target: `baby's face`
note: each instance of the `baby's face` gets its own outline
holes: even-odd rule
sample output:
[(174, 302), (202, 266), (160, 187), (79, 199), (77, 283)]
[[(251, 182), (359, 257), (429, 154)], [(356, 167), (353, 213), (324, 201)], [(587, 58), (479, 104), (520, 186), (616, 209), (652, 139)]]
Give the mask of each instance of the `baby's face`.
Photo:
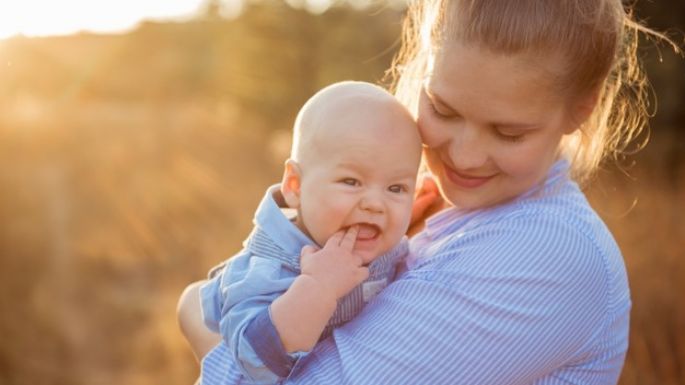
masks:
[(389, 250), (399, 242), (408, 228), (421, 152), (420, 138), (415, 124), (409, 115), (394, 108), (384, 108), (365, 112), (361, 107), (358, 113), (331, 119), (331, 127), (318, 137), (312, 149), (314, 153), (305, 164), (301, 164), (301, 190), (298, 225), (307, 232), (318, 245), (323, 246), (328, 238), (338, 231), (354, 225), (360, 226), (354, 250), (368, 263)]

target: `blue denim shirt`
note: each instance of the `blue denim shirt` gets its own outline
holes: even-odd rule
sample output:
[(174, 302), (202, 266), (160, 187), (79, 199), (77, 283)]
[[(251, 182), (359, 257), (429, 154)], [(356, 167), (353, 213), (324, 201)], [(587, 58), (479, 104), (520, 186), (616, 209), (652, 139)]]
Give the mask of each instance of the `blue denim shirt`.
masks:
[[(260, 336), (268, 332), (260, 328), (271, 326), (269, 322), (253, 322), (260, 313), (268, 314), (269, 305), (286, 291), (300, 272), (300, 250), (306, 245), (314, 244), (283, 212), (273, 195), (280, 194), (279, 185), (274, 185), (268, 189), (255, 214), (253, 231), (243, 244), (244, 248), (227, 262), (225, 266), (209, 279), (200, 289), (203, 320), (211, 330), (220, 333), (233, 358), (245, 376), (257, 384), (273, 384), (289, 372), (273, 371), (259, 358), (250, 336)], [(340, 300), (336, 310), (322, 334), (322, 338), (329, 336), (334, 328), (341, 326), (358, 314), (367, 302), (372, 298), (394, 278), (397, 264), (409, 252), (406, 237), (392, 250), (376, 259), (369, 267), (369, 278)], [(281, 349), (280, 342), (280, 338), (274, 338), (259, 348)], [(297, 352), (288, 356), (290, 365), (307, 353)]]
[[(631, 303), (626, 271), (621, 253), (609, 231), (591, 207), (578, 187), (568, 176), (568, 161), (560, 160), (552, 168), (544, 184), (513, 200), (500, 205), (469, 212), (450, 207), (427, 220), (425, 230), (410, 240), (409, 270), (402, 274), (369, 303), (357, 317), (334, 331), (333, 335), (317, 344), (311, 353), (297, 361), (282, 384), (474, 384), (507, 385), (616, 384), (621, 371), (628, 345), (629, 318)], [(249, 384), (228, 355), (225, 344), (219, 344), (202, 361), (202, 380), (204, 385)], [(273, 352), (262, 352), (272, 364), (286, 361)], [(263, 339), (273, 338), (273, 333), (263, 333)]]

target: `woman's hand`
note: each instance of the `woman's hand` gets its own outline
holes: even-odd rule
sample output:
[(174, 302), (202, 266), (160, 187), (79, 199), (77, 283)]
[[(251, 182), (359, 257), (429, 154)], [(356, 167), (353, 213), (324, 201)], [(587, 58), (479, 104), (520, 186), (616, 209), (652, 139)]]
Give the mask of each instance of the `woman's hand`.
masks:
[(443, 208), (444, 202), (436, 183), (430, 175), (430, 174), (421, 175), (417, 187), (415, 200), (413, 205), (409, 229), (407, 231), (407, 235), (411, 236), (423, 229), (424, 223), (426, 218)]

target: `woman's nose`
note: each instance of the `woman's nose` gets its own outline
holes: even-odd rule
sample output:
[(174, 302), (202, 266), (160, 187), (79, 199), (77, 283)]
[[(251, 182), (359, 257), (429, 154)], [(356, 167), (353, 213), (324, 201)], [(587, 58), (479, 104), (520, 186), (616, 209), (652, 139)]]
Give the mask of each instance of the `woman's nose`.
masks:
[(479, 128), (465, 125), (452, 136), (448, 145), (449, 157), (454, 167), (464, 170), (477, 168), (485, 164), (487, 160), (487, 144), (483, 134)]

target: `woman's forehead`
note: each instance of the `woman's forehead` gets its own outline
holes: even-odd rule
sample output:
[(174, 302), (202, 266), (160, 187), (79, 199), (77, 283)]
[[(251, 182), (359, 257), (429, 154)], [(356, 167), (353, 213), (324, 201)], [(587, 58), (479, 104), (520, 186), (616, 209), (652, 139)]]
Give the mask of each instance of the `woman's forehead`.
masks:
[(512, 52), (499, 51), (482, 44), (469, 44), (456, 40), (445, 42), (442, 48), (438, 50), (431, 56), (428, 67), (431, 74), (436, 71), (447, 72), (477, 70), (483, 73), (503, 72), (503, 74), (530, 82), (541, 83), (546, 86), (552, 86), (560, 79), (567, 69), (566, 59), (562, 52), (557, 50), (535, 50)]
[(527, 115), (534, 110), (545, 109), (563, 101), (563, 95), (555, 85), (555, 77), (541, 67), (540, 63), (533, 63), (528, 55), (510, 55), (496, 54), (483, 49), (461, 46), (457, 46), (453, 49), (445, 50), (436, 56), (431, 71), (424, 84), (428, 93), (434, 95), (449, 106), (457, 109), (461, 106), (479, 105), (487, 108), (491, 113), (502, 112), (508, 115)]
[(428, 94), (447, 104), (457, 101), (461, 104), (470, 101), (474, 102), (478, 101), (487, 102), (499, 107), (504, 104), (520, 107), (524, 105), (536, 104), (549, 105), (557, 96), (551, 87), (547, 87), (535, 81), (529, 81), (525, 78), (511, 74), (505, 74), (501, 72), (482, 70), (470, 71), (460, 70), (452, 73), (435, 71), (424, 85)]

